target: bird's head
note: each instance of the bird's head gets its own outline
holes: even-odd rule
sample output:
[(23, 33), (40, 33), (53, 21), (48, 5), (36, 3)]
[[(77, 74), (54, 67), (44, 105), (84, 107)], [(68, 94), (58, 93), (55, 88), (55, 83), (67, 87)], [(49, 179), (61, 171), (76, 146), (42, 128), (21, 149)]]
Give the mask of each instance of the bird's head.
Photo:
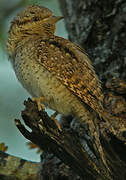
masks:
[(28, 7), (16, 15), (16, 17), (12, 20), (9, 32), (9, 35), (7, 45), (8, 50), (9, 52), (12, 48), (12, 52), (15, 45), (16, 46), (18, 43), (19, 42), (25, 38), (32, 36), (30, 35), (34, 36), (38, 35), (44, 38), (49, 38), (49, 37), (54, 35), (56, 27), (56, 23), (61, 19), (64, 17), (60, 16), (54, 16), (54, 14), (47, 8), (41, 6), (35, 5), (31, 5), (33, 6), (28, 6)]

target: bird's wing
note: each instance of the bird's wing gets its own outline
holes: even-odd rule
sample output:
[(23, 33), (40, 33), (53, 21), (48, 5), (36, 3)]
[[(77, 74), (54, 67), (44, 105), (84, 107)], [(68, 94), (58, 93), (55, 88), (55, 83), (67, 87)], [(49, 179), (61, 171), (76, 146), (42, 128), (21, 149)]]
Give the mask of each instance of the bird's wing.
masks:
[(59, 80), (76, 96), (84, 103), (88, 105), (98, 113), (101, 114), (102, 110), (103, 106), (102, 108), (103, 95), (101, 91), (101, 85), (90, 61), (88, 57), (84, 51), (78, 46), (68, 40), (56, 36), (55, 38), (51, 38), (51, 39), (47, 41), (42, 39), (39, 43), (38, 50), (38, 61)]

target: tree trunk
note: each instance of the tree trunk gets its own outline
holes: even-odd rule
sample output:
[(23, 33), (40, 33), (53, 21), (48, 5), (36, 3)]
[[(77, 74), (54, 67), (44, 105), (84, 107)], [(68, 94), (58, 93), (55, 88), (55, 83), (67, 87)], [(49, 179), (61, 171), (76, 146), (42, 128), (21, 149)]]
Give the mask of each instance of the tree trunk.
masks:
[(60, 0), (60, 6), (64, 15), (67, 28), (70, 40), (77, 43), (83, 47), (87, 52), (91, 58), (94, 65), (97, 73), (102, 81), (109, 79), (113, 77), (117, 77), (126, 80), (126, 70), (125, 72), (126, 66), (126, 4), (125, 0), (109, 0), (105, 1), (101, 0)]

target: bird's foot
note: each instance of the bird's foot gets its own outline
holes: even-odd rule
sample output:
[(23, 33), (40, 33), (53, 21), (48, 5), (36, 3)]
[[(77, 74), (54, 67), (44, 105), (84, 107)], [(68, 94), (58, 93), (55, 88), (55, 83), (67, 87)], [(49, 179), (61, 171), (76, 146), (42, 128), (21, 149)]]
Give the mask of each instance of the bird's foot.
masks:
[(33, 97), (32, 100), (33, 101), (37, 103), (38, 109), (39, 111), (43, 111), (41, 110), (45, 109), (43, 104), (41, 103), (45, 102), (46, 98), (42, 97)]
[[(47, 102), (47, 99), (44, 97), (33, 97), (32, 100), (33, 101), (37, 103), (38, 109), (39, 111), (43, 111), (41, 110), (45, 109), (43, 104), (41, 103), (46, 102)], [(54, 121), (58, 129), (61, 131), (61, 127), (59, 122), (55, 119), (58, 114), (57, 110), (56, 112), (52, 114), (50, 118)]]
[(61, 132), (62, 130), (59, 122), (55, 119), (58, 114), (57, 110), (56, 112), (53, 113), (50, 118), (54, 121), (57, 127)]
[(41, 150), (40, 147), (30, 141), (26, 143), (28, 144), (27, 145), (29, 149), (37, 149), (37, 154), (41, 153), (42, 152), (42, 148)]
[(56, 110), (51, 116), (50, 118), (54, 120), (55, 120), (55, 119), (58, 114), (58, 112)]

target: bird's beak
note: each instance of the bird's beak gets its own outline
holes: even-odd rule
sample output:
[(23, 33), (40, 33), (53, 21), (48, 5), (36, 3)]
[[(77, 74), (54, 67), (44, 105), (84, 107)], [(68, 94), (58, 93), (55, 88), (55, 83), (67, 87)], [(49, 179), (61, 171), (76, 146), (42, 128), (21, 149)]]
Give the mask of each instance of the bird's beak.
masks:
[(61, 16), (54, 16), (55, 22), (57, 22), (65, 17)]
[(60, 20), (64, 18), (63, 16), (51, 16), (50, 18), (49, 16), (49, 21), (50, 19), (51, 23), (55, 23), (54, 24), (58, 22)]

